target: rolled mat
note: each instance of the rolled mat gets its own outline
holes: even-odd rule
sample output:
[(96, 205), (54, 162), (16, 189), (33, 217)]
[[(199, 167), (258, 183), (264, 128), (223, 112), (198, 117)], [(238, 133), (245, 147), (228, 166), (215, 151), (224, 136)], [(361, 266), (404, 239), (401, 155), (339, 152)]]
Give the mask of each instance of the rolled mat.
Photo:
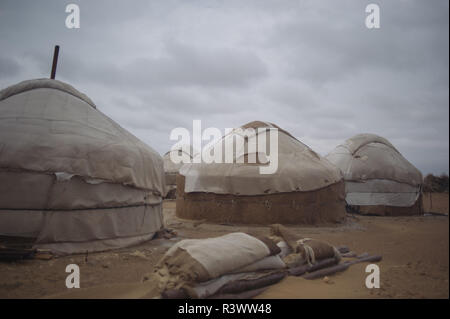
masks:
[(303, 276), (303, 278), (308, 279), (315, 279), (319, 278), (339, 272), (341, 272), (345, 270), (350, 266), (357, 263), (366, 262), (378, 262), (382, 260), (382, 256), (378, 255), (374, 255), (376, 256), (371, 256), (363, 257), (350, 261), (348, 261), (338, 265), (322, 269), (312, 272), (309, 273)]
[(260, 294), (269, 288), (268, 287), (268, 286), (260, 288), (233, 294), (216, 294), (207, 298), (208, 299), (249, 299), (254, 297)]
[(184, 289), (167, 289), (161, 293), (161, 298), (164, 299), (189, 299), (189, 297), (187, 293), (186, 293)]
[(371, 256), (361, 257), (357, 259), (345, 262), (347, 263), (350, 265), (351, 265), (362, 262), (378, 262), (382, 260), (382, 256), (380, 255), (373, 255), (375, 256)]
[(339, 259), (335, 258), (328, 258), (320, 261), (311, 266), (309, 265), (304, 265), (297, 267), (292, 268), (288, 269), (289, 275), (296, 276), (300, 276), (307, 272), (313, 272), (330, 266), (335, 265), (339, 262)]
[(350, 252), (350, 248), (349, 250), (348, 246), (344, 246), (346, 245), (342, 246), (339, 246), (335, 248), (342, 254)]
[[(209, 298), (220, 299), (229, 298), (236, 299), (247, 298), (251, 295), (250, 291), (255, 291), (261, 288), (265, 288), (270, 285), (277, 283), (287, 275), (287, 271), (283, 271), (275, 273), (271, 273), (266, 276), (257, 279), (237, 280), (232, 281), (226, 284), (210, 297), (204, 297)], [(187, 299), (191, 298), (188, 292), (182, 288), (178, 289), (167, 289), (161, 293), (161, 299)], [(248, 291), (248, 294), (243, 293)]]
[(303, 276), (303, 278), (308, 279), (315, 279), (323, 277), (329, 275), (346, 270), (350, 265), (346, 263), (342, 263), (342, 264), (322, 269), (307, 274)]
[(271, 285), (276, 283), (280, 281), (288, 274), (285, 270), (280, 272), (274, 273), (258, 279), (252, 280), (238, 280), (227, 284), (220, 289), (216, 294), (233, 294), (256, 289)]

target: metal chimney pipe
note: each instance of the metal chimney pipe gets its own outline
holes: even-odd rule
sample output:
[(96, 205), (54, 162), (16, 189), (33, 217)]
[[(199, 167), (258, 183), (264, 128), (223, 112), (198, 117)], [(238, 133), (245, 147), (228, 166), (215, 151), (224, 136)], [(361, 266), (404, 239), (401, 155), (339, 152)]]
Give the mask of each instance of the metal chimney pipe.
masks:
[(53, 62), (52, 64), (51, 77), (49, 78), (54, 79), (55, 79), (57, 65), (59, 52), (59, 45), (56, 45), (54, 49)]

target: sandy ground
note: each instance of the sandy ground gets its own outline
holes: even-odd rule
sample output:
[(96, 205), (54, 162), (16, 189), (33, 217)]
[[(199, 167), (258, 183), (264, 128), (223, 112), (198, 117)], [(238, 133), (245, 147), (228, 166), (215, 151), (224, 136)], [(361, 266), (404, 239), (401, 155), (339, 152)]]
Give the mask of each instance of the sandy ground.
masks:
[[(380, 289), (369, 289), (365, 288), (366, 264), (354, 265), (344, 272), (331, 276), (327, 282), (321, 279), (308, 280), (296, 277), (288, 277), (261, 294), (256, 298), (449, 298), (449, 225), (448, 216), (385, 217), (356, 216), (348, 215), (346, 222), (339, 225), (323, 225), (319, 227), (288, 227), (301, 235), (327, 241), (335, 245), (346, 245), (357, 253), (381, 254), (384, 259), (378, 264), (380, 268)], [(177, 240), (184, 238), (201, 238), (217, 236), (236, 231), (242, 231), (255, 234), (269, 234), (269, 228), (261, 226), (217, 225), (181, 220), (175, 217), (175, 202), (168, 201), (164, 203), (164, 214), (167, 227), (178, 232), (178, 239), (157, 239), (134, 247), (108, 252), (63, 257), (50, 260), (29, 260), (12, 263), (0, 263), (0, 298), (38, 298), (66, 294), (68, 290), (65, 285), (66, 275), (65, 266), (72, 263), (79, 265), (81, 274), (81, 289), (71, 289), (68, 297), (127, 298), (149, 297), (149, 288), (141, 283), (142, 278), (162, 256), (167, 249)], [(446, 201), (448, 213), (448, 193)]]
[(422, 198), (424, 211), (427, 212), (434, 212), (443, 213), (448, 215), (449, 213), (449, 193), (424, 193)]

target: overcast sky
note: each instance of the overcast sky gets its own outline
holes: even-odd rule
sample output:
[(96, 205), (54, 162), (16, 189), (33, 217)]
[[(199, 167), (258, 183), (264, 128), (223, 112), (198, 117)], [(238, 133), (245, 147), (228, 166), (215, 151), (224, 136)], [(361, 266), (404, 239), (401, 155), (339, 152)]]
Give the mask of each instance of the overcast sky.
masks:
[[(202, 120), (202, 127), (232, 128), (254, 120), (269, 121), (281, 126), (323, 156), (352, 135), (365, 132), (378, 134), (390, 140), (404, 156), (425, 174), (448, 172), (449, 160), (449, 0), (420, 1), (404, 0), (374, 1), (263, 0), (97, 1), (0, 1), (0, 88), (6, 87), (23, 80), (49, 76), (54, 44), (61, 45), (57, 79), (67, 82), (90, 97), (100, 110), (162, 154), (176, 142), (169, 139), (170, 131), (177, 126), (192, 129), (192, 119)], [(365, 8), (370, 3), (380, 4), (381, 29), (368, 29), (365, 25)], [(81, 29), (67, 29), (65, 6), (70, 3), (78, 4), (81, 11)]]

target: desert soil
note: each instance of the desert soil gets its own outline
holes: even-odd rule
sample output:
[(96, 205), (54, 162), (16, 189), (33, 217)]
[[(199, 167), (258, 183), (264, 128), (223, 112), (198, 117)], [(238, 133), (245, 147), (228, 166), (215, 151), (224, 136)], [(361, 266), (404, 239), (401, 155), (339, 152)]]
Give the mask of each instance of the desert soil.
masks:
[[(354, 265), (344, 272), (331, 276), (327, 279), (306, 280), (298, 277), (288, 277), (271, 287), (255, 298), (449, 298), (449, 216), (380, 217), (348, 215), (345, 223), (337, 225), (321, 225), (321, 227), (288, 227), (302, 236), (324, 240), (336, 246), (345, 245), (357, 253), (381, 254), (384, 259), (378, 263), (380, 270), (380, 289), (368, 289), (365, 285), (367, 263)], [(182, 220), (175, 217), (175, 201), (165, 201), (164, 206), (164, 215), (167, 228), (175, 230), (179, 236), (172, 239), (157, 239), (133, 247), (107, 252), (62, 257), (49, 260), (26, 260), (18, 262), (0, 262), (0, 298), (36, 298), (57, 296), (107, 298), (136, 298), (148, 296), (148, 288), (141, 283), (143, 276), (148, 273), (169, 247), (178, 240), (186, 238), (203, 238), (217, 236), (236, 231), (241, 231), (253, 234), (269, 235), (269, 228), (264, 226), (220, 225)], [(71, 290), (67, 296), (68, 290), (65, 285), (66, 276), (65, 267), (73, 263), (80, 267), (81, 289)], [(448, 193), (446, 197), (440, 196), (433, 198), (433, 212), (438, 205), (442, 205), (448, 214)]]
[(423, 204), (424, 212), (434, 212), (446, 214), (448, 215), (449, 213), (449, 193), (424, 193), (422, 198)]

